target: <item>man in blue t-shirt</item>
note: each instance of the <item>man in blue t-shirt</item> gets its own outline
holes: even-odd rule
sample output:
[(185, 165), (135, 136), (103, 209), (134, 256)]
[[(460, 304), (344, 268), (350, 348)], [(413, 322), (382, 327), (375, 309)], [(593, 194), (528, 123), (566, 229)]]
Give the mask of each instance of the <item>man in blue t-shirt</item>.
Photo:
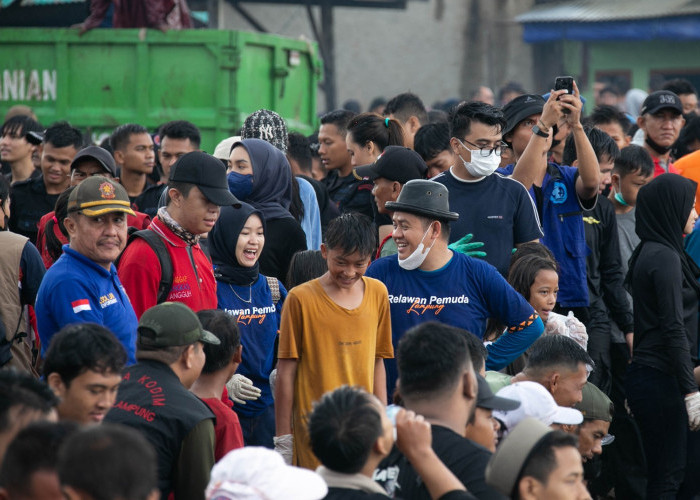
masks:
[(458, 220), (450, 223), (450, 242), (456, 242), (469, 234), (473, 234), (473, 241), (484, 243), (485, 261), (496, 267), (503, 277), (507, 276), (512, 249), (522, 243), (539, 240), (542, 234), (534, 204), (522, 184), (510, 178), (494, 173), (500, 164), (501, 152), (506, 146), (502, 141), (501, 131), (507, 125), (502, 112), (493, 106), (480, 102), (461, 103), (452, 113), (450, 119), (451, 136), (450, 145), (455, 158), (454, 166), (432, 179), (448, 187), (450, 207), (460, 215)]
[[(386, 202), (386, 209), (393, 211), (393, 237), (398, 249), (398, 255), (380, 258), (369, 266), (366, 275), (380, 280), (386, 285), (389, 295), (392, 324), (392, 340), (395, 348), (405, 332), (416, 324), (435, 320), (465, 329), (482, 339), (488, 318), (494, 318), (506, 327), (506, 332), (488, 347), (487, 369), (496, 370), (503, 368), (525, 351), (541, 334), (544, 328), (541, 320), (527, 301), (510, 286), (494, 267), (487, 263), (450, 250), (448, 246), (450, 229), (449, 222), (459, 219), (459, 214), (450, 211), (447, 188), (440, 183), (426, 180), (414, 180), (406, 182), (396, 202)], [(396, 363), (392, 360), (385, 360), (388, 394), (394, 393), (397, 376)]]
[(46, 351), (54, 334), (67, 324), (89, 322), (107, 327), (121, 342), (128, 354), (128, 364), (135, 363), (135, 346), (138, 321), (128, 297), (120, 282), (113, 263), (126, 244), (127, 238), (126, 215), (133, 215), (126, 190), (119, 184), (105, 177), (93, 176), (79, 184), (71, 193), (68, 202), (68, 215), (64, 222), (71, 242), (63, 247), (63, 254), (47, 272), (39, 289), (36, 304), (37, 325), (42, 347), (42, 354)]
[[(565, 90), (553, 91), (546, 102), (540, 95), (522, 95), (508, 103), (503, 110), (508, 124), (503, 131), (503, 138), (512, 147), (515, 163), (498, 171), (522, 183), (529, 191), (537, 209), (544, 233), (542, 243), (552, 251), (559, 265), (559, 291), (556, 310), (565, 314), (573, 308), (577, 318), (582, 319), (586, 317), (586, 308), (589, 304), (588, 288), (586, 280), (586, 258), (588, 251), (586, 246), (582, 214), (583, 210), (590, 210), (596, 205), (600, 173), (597, 158), (580, 121), (582, 104), (575, 81), (573, 94), (567, 94)], [(574, 139), (578, 161), (578, 168), (546, 162), (556, 124), (564, 123), (569, 126)]]

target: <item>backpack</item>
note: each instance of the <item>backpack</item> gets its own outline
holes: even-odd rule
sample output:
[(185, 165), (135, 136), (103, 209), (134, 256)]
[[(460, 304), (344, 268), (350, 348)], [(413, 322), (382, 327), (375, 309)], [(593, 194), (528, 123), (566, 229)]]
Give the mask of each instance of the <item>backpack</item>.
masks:
[[(173, 284), (173, 268), (171, 259), (166, 246), (161, 237), (151, 230), (146, 229), (130, 232), (125, 249), (136, 239), (141, 239), (147, 243), (157, 256), (161, 270), (161, 277), (158, 288), (157, 303), (166, 302)], [(124, 251), (123, 250), (115, 264), (118, 267)]]
[[(157, 303), (166, 302), (173, 284), (173, 271), (172, 262), (166, 246), (161, 237), (153, 231), (147, 229), (130, 232), (125, 249), (135, 240), (139, 238), (145, 241), (157, 256), (161, 271), (161, 277), (158, 288)], [(279, 285), (279, 281), (274, 277), (266, 276), (274, 306), (278, 303), (281, 297)], [(116, 262), (118, 268), (123, 250)]]

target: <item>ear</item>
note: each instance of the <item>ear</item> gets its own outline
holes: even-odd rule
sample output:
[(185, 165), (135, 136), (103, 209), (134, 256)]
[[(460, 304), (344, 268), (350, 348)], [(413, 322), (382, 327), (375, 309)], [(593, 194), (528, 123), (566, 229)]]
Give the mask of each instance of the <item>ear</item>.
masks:
[(396, 199), (400, 193), (402, 189), (402, 184), (397, 181), (393, 181), (392, 184), (392, 195), (395, 195), (394, 199)]
[(406, 125), (406, 127), (413, 136), (421, 126), (420, 122), (416, 116), (412, 116), (407, 120)]
[(47, 384), (57, 397), (62, 398), (64, 395), (67, 389), (60, 375), (55, 372), (51, 372), (48, 376), (46, 380)]
[(382, 434), (374, 443), (372, 449), (375, 453), (383, 457), (388, 456), (391, 451), (393, 446), (393, 442), (391, 442)]
[(616, 173), (612, 173), (614, 174), (611, 174), (611, 185), (617, 189), (621, 188), (620, 187), (620, 175)]
[(641, 116), (641, 115), (637, 117), (637, 123), (638, 127), (646, 132), (645, 120), (644, 116)]
[(572, 162), (571, 166), (574, 167), (578, 167), (578, 159), (576, 159)]
[(455, 155), (459, 154), (459, 149), (461, 145), (459, 140), (455, 137), (451, 137), (450, 140), (449, 144), (453, 154)]
[(77, 224), (75, 220), (71, 217), (66, 217), (64, 220), (64, 227), (65, 227), (67, 232), (68, 232), (69, 239), (70, 239), (72, 235), (76, 233)]
[(323, 260), (327, 259), (327, 254), (328, 250), (325, 244), (323, 243), (322, 243), (320, 248)]
[(463, 393), (467, 399), (476, 399), (477, 395), (477, 381), (473, 369), (469, 369), (463, 373)]
[(187, 369), (193, 368), (194, 362), (196, 344), (192, 344), (187, 347), (181, 356), (180, 360)]
[(556, 390), (561, 377), (560, 376), (559, 372), (556, 372), (556, 371), (551, 374), (546, 382), (548, 383), (549, 387), (547, 387), (550, 393), (554, 394), (555, 390)]
[(541, 491), (541, 483), (534, 478), (530, 476), (526, 476), (521, 478), (518, 484), (519, 499), (524, 500), (541, 498), (539, 495)]
[(124, 159), (124, 155), (123, 151), (119, 150), (114, 150), (113, 156), (116, 163), (120, 165), (123, 164)]
[(232, 358), (232, 361), (237, 364), (243, 363), (242, 362), (242, 352), (243, 346), (239, 345), (236, 349)]
[(168, 191), (168, 195), (171, 201), (171, 203), (175, 204), (178, 208), (181, 204), (184, 197), (180, 191), (178, 189), (174, 188), (169, 188)]

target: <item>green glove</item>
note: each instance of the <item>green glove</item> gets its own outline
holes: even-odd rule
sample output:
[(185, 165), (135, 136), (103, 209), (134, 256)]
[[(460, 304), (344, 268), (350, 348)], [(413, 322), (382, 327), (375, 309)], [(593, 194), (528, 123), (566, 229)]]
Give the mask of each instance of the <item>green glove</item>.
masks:
[(484, 246), (484, 242), (470, 242), (474, 238), (472, 233), (467, 234), (459, 240), (447, 246), (450, 249), (462, 253), (469, 256), (483, 258), (487, 256), (487, 252), (476, 250)]

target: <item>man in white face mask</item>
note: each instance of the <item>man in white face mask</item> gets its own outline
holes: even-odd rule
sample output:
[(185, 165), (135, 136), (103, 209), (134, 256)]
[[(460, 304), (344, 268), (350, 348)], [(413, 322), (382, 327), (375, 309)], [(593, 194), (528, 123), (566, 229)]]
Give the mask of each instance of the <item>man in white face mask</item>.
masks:
[[(393, 211), (393, 237), (399, 254), (381, 258), (372, 263), (365, 275), (378, 279), (387, 286), (391, 310), (392, 338), (395, 348), (405, 332), (415, 325), (428, 321), (437, 321), (465, 329), (482, 339), (488, 318), (496, 319), (507, 328), (506, 333), (488, 347), (487, 370), (499, 370), (517, 358), (543, 331), (542, 321), (525, 299), (512, 288), (493, 266), (483, 261), (449, 249), (450, 223), (461, 219), (461, 215), (450, 210), (449, 193), (445, 185), (429, 180), (411, 180), (404, 185), (396, 201), (384, 204), (387, 210)], [(397, 377), (396, 363), (392, 360), (385, 360), (388, 395), (393, 395)]]
[(450, 119), (451, 138), (450, 144), (456, 163), (448, 170), (432, 179), (448, 187), (450, 207), (461, 215), (459, 219), (451, 223), (450, 243), (470, 239), (467, 235), (473, 235), (473, 241), (484, 243), (485, 260), (494, 266), (505, 278), (507, 274), (512, 249), (525, 242), (536, 241), (542, 236), (536, 210), (527, 192), (520, 183), (495, 173), (501, 162), (501, 152), (508, 147), (502, 140), (502, 131), (506, 124), (502, 112), (493, 106), (480, 102), (466, 102), (459, 105), (452, 113)]

